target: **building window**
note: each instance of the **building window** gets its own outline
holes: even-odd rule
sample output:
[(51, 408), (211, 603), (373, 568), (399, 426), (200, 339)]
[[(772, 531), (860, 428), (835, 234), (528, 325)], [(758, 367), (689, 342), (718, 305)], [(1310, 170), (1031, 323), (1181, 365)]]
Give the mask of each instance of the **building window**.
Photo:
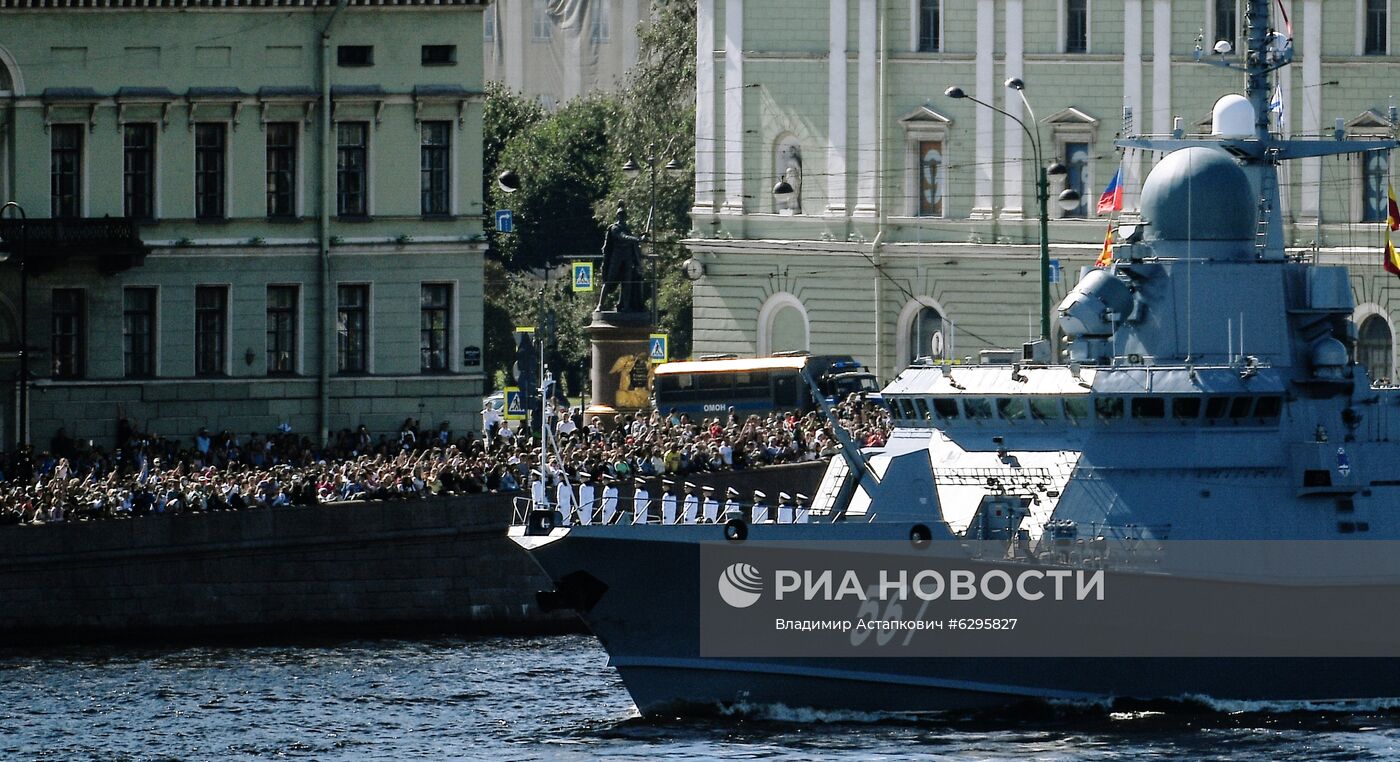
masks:
[(422, 122), (420, 167), (421, 183), (421, 211), (423, 215), (446, 215), (450, 213), (451, 122), (442, 121)]
[(1214, 0), (1214, 39), (1218, 41), (1223, 40), (1229, 42), (1233, 49), (1236, 45), (1236, 41), (1239, 27), (1237, 12), (1237, 0)]
[(426, 372), (431, 371), (449, 371), (449, 334), (451, 322), (451, 304), (452, 286), (448, 284), (423, 284), (421, 288), (420, 352), (421, 356), (421, 369)]
[(1356, 362), (1366, 367), (1372, 382), (1391, 383), (1393, 345), (1391, 329), (1383, 316), (1374, 314), (1364, 319), (1358, 330), (1356, 349)]
[(611, 0), (599, 0), (593, 6), (591, 14), (591, 41), (596, 44), (609, 42), (610, 38), (610, 24), (612, 8)]
[(934, 307), (922, 306), (910, 321), (906, 341), (909, 356), (902, 359), (906, 364), (925, 356), (940, 359), (946, 356), (947, 349), (943, 332), (943, 317)]
[(533, 0), (532, 8), (533, 26), (533, 39), (538, 42), (551, 40), (551, 22), (549, 11), (549, 0)]
[(200, 376), (219, 376), (227, 374), (228, 287), (224, 286), (197, 286), (196, 291), (195, 322), (195, 373)]
[(126, 124), (123, 130), (124, 152), (124, 213), (126, 217), (139, 220), (154, 219), (155, 179), (155, 125), (147, 123)]
[(266, 153), (267, 213), (269, 217), (292, 217), (296, 216), (297, 156), (298, 125), (291, 122), (274, 122), (266, 125)]
[(1085, 142), (1064, 142), (1067, 173), (1065, 177), (1065, 188), (1077, 191), (1081, 197), (1078, 207), (1063, 212), (1062, 216), (1068, 218), (1083, 218), (1087, 216), (1089, 197), (1088, 179), (1089, 161), (1089, 144)]
[(943, 178), (944, 166), (942, 141), (926, 141), (918, 142), (918, 179), (919, 187), (918, 216), (943, 217)]
[(52, 298), (52, 336), (51, 349), (53, 378), (70, 379), (82, 378), (84, 373), (85, 345), (85, 292), (81, 289), (53, 289)]
[(360, 373), (367, 372), (369, 287), (365, 285), (341, 285), (338, 290), (337, 334), (338, 338), (338, 370), (342, 373)]
[(493, 3), (486, 6), (483, 12), (483, 32), (484, 40), (489, 43), (495, 41), (496, 36), (497, 20), (496, 16), (497, 10), (497, 5)]
[(152, 377), (155, 372), (155, 348), (157, 289), (148, 287), (124, 288), (123, 299), (123, 329), (124, 375), (129, 378)]
[(787, 350), (810, 350), (809, 318), (805, 307), (799, 298), (788, 292), (779, 292), (768, 298), (759, 310), (758, 324), (759, 332), (757, 343), (759, 354), (764, 355)]
[(51, 216), (55, 218), (72, 218), (81, 216), (82, 198), (82, 170), (83, 126), (70, 124), (51, 125)]
[(1364, 55), (1386, 55), (1388, 51), (1388, 0), (1365, 0), (1364, 37)]
[(364, 67), (373, 65), (373, 46), (367, 45), (340, 45), (337, 49), (337, 61), (339, 66), (346, 67)]
[(922, 52), (938, 52), (940, 48), (940, 18), (939, 5), (942, 0), (918, 0), (918, 28), (917, 51)]
[(363, 122), (345, 122), (337, 124), (337, 215), (350, 217), (367, 215), (367, 147), (368, 125)]
[(226, 139), (227, 125), (223, 123), (203, 123), (196, 125), (195, 181), (196, 203), (195, 214), (197, 219), (221, 219), (225, 217), (226, 165)]
[(438, 45), (421, 45), (421, 64), (425, 66), (443, 66), (457, 64), (457, 50), (455, 45), (442, 44)]
[(1361, 222), (1382, 222), (1387, 219), (1388, 207), (1388, 183), (1389, 179), (1388, 152), (1382, 151), (1373, 151), (1359, 154), (1363, 169), (1363, 196)]
[(267, 371), (268, 375), (291, 374), (296, 371), (297, 313), (299, 287), (294, 285), (272, 285), (267, 288)]
[(1088, 0), (1064, 0), (1065, 6), (1065, 20), (1064, 24), (1065, 38), (1065, 53), (1085, 53), (1088, 49)]

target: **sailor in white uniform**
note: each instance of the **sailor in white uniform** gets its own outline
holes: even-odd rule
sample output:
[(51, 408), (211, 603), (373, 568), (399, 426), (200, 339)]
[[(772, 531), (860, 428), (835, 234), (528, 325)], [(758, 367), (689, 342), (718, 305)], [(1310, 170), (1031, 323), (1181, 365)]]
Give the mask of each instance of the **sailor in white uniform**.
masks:
[(603, 479), (604, 483), (601, 500), (602, 520), (603, 524), (612, 524), (616, 518), (618, 505), (618, 491), (615, 478), (605, 475)]
[(795, 522), (801, 524), (809, 523), (810, 517), (810, 497), (798, 492), (795, 496), (797, 506), (795, 518)]
[(703, 494), (702, 511), (702, 519), (704, 523), (712, 524), (717, 523), (719, 512), (719, 502), (714, 498), (715, 487), (708, 485), (702, 487)]
[(530, 485), (531, 499), (535, 508), (543, 509), (548, 507), (549, 503), (546, 490), (546, 484), (538, 469), (531, 469), (532, 480)]
[(633, 509), (632, 524), (643, 524), (648, 523), (651, 501), (645, 478), (635, 476), (634, 481)]
[(591, 482), (591, 476), (586, 473), (580, 473), (578, 477), (580, 482), (578, 489), (579, 501), (578, 505), (579, 523), (585, 525), (592, 524), (595, 505), (595, 488)]
[(683, 502), (683, 522), (687, 524), (694, 524), (698, 522), (700, 504), (697, 485), (690, 482), (685, 482), (684, 486), (687, 493)]
[(558, 484), (556, 490), (556, 501), (560, 515), (566, 523), (577, 523), (577, 517), (574, 513), (574, 498), (571, 487), (566, 479), (561, 479)]
[(752, 522), (756, 524), (761, 523), (767, 523), (769, 520), (769, 508), (764, 501), (766, 500), (766, 493), (756, 489), (753, 493), (752, 514)]
[(731, 486), (726, 489), (726, 500), (723, 507), (723, 514), (726, 520), (734, 518), (742, 518), (743, 514), (743, 510), (738, 500), (739, 492), (737, 489)]
[(795, 512), (795, 508), (792, 502), (792, 498), (790, 494), (785, 492), (780, 492), (778, 497), (779, 503), (777, 511), (777, 521), (781, 524), (789, 524), (793, 523)]
[(675, 524), (678, 517), (678, 498), (674, 490), (674, 481), (669, 479), (663, 479), (662, 484), (663, 494), (661, 500), (662, 524)]

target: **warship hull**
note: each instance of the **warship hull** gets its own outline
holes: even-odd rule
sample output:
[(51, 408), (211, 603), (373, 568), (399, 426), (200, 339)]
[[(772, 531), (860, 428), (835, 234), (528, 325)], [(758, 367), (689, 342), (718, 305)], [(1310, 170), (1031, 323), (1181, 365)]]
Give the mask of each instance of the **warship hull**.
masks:
[[(702, 655), (700, 605), (702, 578), (700, 547), (720, 538), (721, 526), (653, 527), (629, 536), (625, 527), (555, 529), (548, 538), (513, 535), (558, 586), (541, 601), (575, 609), (603, 645), (641, 713), (648, 716), (781, 707), (828, 711), (912, 713), (1007, 707), (1035, 701), (1093, 705), (1121, 701), (1199, 701), (1334, 704), (1400, 699), (1400, 657), (1347, 655), (1374, 648), (1376, 633), (1362, 633), (1354, 644), (1342, 628), (1327, 652), (1307, 657), (1233, 656), (1050, 656), (1010, 651), (1004, 656), (719, 657)], [(1284, 618), (1306, 617), (1307, 607), (1328, 598), (1333, 610), (1400, 599), (1400, 585), (1386, 584), (1350, 588), (1273, 585), (1263, 594), (1272, 601), (1295, 601), (1299, 607)], [(1156, 623), (1096, 621), (1095, 631), (1150, 637)], [(766, 529), (788, 541), (822, 527), (754, 527), (750, 542), (760, 541)], [(1239, 583), (1182, 579), (1177, 584), (1215, 591)], [(1109, 572), (1108, 588), (1120, 591), (1134, 574)], [(895, 530), (870, 523), (866, 540)], [(1260, 596), (1257, 582), (1241, 594)], [(1005, 561), (1003, 569), (1024, 568)]]

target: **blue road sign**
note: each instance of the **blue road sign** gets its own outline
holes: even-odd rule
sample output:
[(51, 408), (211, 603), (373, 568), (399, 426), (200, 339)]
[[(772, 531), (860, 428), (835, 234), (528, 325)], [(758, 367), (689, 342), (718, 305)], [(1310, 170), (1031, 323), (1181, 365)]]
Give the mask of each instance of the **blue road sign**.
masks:
[(525, 396), (519, 388), (511, 387), (505, 388), (505, 404), (504, 417), (508, 420), (524, 420), (526, 417)]
[(668, 334), (651, 334), (649, 340), (649, 358), (651, 363), (663, 363), (667, 361), (668, 357)]
[(589, 262), (574, 262), (572, 265), (573, 285), (572, 290), (575, 292), (590, 292), (594, 290), (593, 263)]
[(508, 209), (502, 209), (495, 212), (495, 221), (497, 231), (503, 233), (513, 233), (513, 211)]

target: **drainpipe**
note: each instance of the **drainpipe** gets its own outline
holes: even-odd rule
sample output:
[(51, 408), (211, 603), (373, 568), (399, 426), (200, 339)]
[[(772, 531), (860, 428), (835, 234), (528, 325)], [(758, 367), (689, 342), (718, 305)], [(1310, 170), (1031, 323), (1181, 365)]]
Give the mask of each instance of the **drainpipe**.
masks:
[(332, 138), (331, 67), (331, 28), (346, 4), (346, 0), (337, 0), (335, 7), (321, 32), (320, 57), (321, 110), (320, 131), (321, 161), (321, 196), (319, 206), (319, 284), (321, 313), (320, 330), (321, 345), (318, 384), (318, 440), (323, 446), (328, 443), (330, 410), (330, 368), (334, 351), (335, 310), (331, 310), (333, 294), (330, 261), (330, 209), (335, 200), (334, 149)]
[(876, 11), (879, 17), (878, 46), (879, 52), (877, 94), (876, 186), (877, 219), (877, 231), (872, 241), (871, 252), (874, 271), (875, 319), (875, 371), (877, 379), (883, 377), (884, 369), (883, 274), (883, 244), (886, 233), (886, 196), (884, 164), (884, 151), (886, 119), (886, 27), (887, 15), (884, 11), (883, 2), (876, 2)]

